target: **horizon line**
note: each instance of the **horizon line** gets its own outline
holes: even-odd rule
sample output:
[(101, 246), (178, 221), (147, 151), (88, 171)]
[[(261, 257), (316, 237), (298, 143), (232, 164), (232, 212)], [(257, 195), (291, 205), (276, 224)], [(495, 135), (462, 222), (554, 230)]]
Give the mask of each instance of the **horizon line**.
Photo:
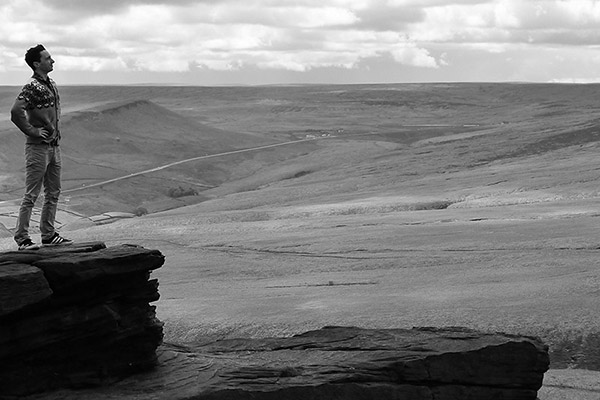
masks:
[[(579, 82), (575, 81), (551, 81), (547, 82), (531, 81), (423, 81), (421, 82), (409, 82), (361, 83), (280, 83), (246, 84), (248, 83), (226, 84), (205, 84), (157, 82), (141, 83), (63, 83), (57, 82), (61, 86), (111, 86), (134, 87), (297, 87), (320, 86), (379, 86), (402, 85), (447, 85), (451, 84), (460, 85), (485, 84), (496, 84), (551, 85), (589, 85), (600, 84), (600, 81)], [(0, 84), (0, 87), (21, 87), (22, 84)]]

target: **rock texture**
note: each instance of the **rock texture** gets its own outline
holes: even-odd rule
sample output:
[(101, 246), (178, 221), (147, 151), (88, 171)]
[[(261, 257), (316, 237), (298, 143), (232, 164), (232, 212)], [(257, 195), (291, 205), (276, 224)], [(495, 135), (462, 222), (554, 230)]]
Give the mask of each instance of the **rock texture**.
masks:
[[(181, 390), (181, 382), (187, 382), (187, 392), (198, 396), (192, 398), (218, 400), (225, 399), (427, 399), (443, 400), (494, 399), (535, 399), (549, 364), (547, 349), (538, 339), (500, 334), (488, 334), (460, 328), (441, 329), (429, 328), (373, 330), (350, 327), (327, 327), (290, 338), (224, 340), (182, 348), (173, 348), (169, 351), (174, 359), (166, 364), (179, 371), (177, 381)], [(168, 389), (176, 381), (166, 382), (163, 398), (186, 398)]]
[(21, 395), (64, 387), (80, 387), (109, 381), (154, 367), (157, 361), (156, 349), (162, 341), (162, 323), (155, 318), (155, 307), (149, 304), (159, 298), (157, 280), (149, 280), (150, 272), (162, 266), (164, 258), (160, 251), (125, 245), (108, 248), (101, 242), (47, 247), (38, 250), (1, 253), (0, 258), (0, 396)]
[(158, 348), (159, 363), (156, 369), (101, 388), (81, 390), (64, 390), (35, 397), (30, 400), (145, 400), (149, 399), (182, 400), (186, 399), (209, 400), (356, 400), (377, 399), (420, 400), (535, 400), (549, 363), (547, 349), (537, 338), (483, 333), (460, 328), (428, 328), (375, 330), (352, 327), (327, 327), (322, 329), (287, 338), (209, 340), (184, 345), (164, 344)]
[(187, 344), (161, 344), (162, 327), (149, 303), (158, 299), (157, 280), (149, 280), (150, 272), (163, 265), (164, 259), (160, 252), (133, 246), (106, 247), (101, 242), (66, 247), (0, 254), (0, 398), (28, 398), (37, 400), (182, 399), (224, 400), (335, 399), (479, 400), (484, 399), (535, 400), (549, 365), (548, 348), (537, 338), (475, 331), (463, 328), (368, 329), (353, 327), (327, 327), (292, 337), (278, 338), (212, 340), (208, 338)]

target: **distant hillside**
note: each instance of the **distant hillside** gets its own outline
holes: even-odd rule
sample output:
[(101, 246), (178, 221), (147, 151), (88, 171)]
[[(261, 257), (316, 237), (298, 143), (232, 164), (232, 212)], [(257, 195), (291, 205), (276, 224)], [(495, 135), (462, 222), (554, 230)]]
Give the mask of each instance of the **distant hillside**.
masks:
[[(336, 139), (324, 140), (313, 152), (265, 168), (246, 178), (228, 181), (216, 188), (205, 191), (205, 195), (218, 198), (228, 196), (226, 201), (204, 203), (190, 211), (249, 209), (276, 205), (291, 205), (306, 207), (305, 213), (315, 212), (310, 206), (349, 201), (350, 205), (335, 212), (365, 212), (362, 199), (384, 199), (375, 208), (393, 210), (406, 208), (491, 206), (595, 198), (600, 184), (597, 162), (600, 145), (599, 106), (596, 101), (600, 85), (479, 84), (400, 85), (319, 86), (295, 88), (279, 88), (279, 98), (274, 88), (251, 88), (240, 91), (239, 102), (232, 102), (231, 107), (238, 109), (245, 99), (249, 110), (236, 114), (241, 119), (250, 119), (250, 110), (257, 110), (255, 119), (264, 121), (271, 120), (270, 129), (286, 127), (298, 137), (312, 132), (330, 135)], [(220, 114), (224, 121), (220, 126), (235, 126), (235, 118), (225, 120)], [(246, 189), (245, 195), (229, 195)]]
[[(437, 182), (436, 187), (455, 196), (470, 196), (467, 186), (492, 185), (494, 190), (518, 191), (539, 185), (569, 187), (571, 180), (566, 173), (551, 184), (533, 174), (532, 181), (517, 181), (518, 176), (539, 167), (539, 156), (554, 160), (558, 151), (564, 157), (580, 156), (575, 149), (584, 145), (590, 152), (599, 141), (597, 96), (600, 86), (595, 85), (469, 84), (323, 85), (288, 87), (66, 87), (61, 90), (63, 101), (64, 206), (87, 215), (109, 211), (132, 211), (141, 206), (152, 212), (172, 208), (238, 192), (253, 191), (264, 201), (305, 201), (310, 196), (356, 196), (361, 193), (394, 192), (415, 193), (428, 182)], [(4, 147), (0, 157), (0, 200), (20, 197), (23, 185), (23, 138), (6, 117), (0, 120), (0, 138)], [(101, 182), (191, 158), (301, 139), (309, 137), (320, 140), (190, 162), (98, 187), (81, 189)], [(0, 104), (10, 105), (17, 89), (4, 87), (0, 94)], [(508, 172), (489, 176), (489, 166), (496, 168), (501, 163)], [(585, 170), (586, 182), (594, 182), (593, 172)], [(198, 195), (178, 197), (181, 193)]]
[[(110, 104), (104, 107), (71, 113), (63, 121), (63, 146), (67, 162), (65, 173), (65, 181), (87, 182), (91, 179), (110, 178), (130, 173), (184, 159), (240, 148), (256, 146), (265, 143), (253, 136), (216, 129), (191, 120), (146, 100), (140, 100), (121, 104)], [(77, 168), (69, 168), (69, 162), (75, 164)], [(105, 170), (100, 176), (96, 176), (101, 169)]]
[[(83, 111), (72, 112), (63, 122), (64, 173), (63, 178), (65, 189), (78, 187), (192, 158), (239, 149), (254, 147), (275, 142), (248, 134), (233, 132), (211, 127), (176, 113), (147, 100), (139, 100), (125, 103), (113, 103)], [(170, 208), (178, 205), (181, 200), (173, 202), (172, 193), (198, 193), (206, 188), (221, 184), (228, 179), (235, 164), (225, 165), (215, 162), (201, 164), (195, 163), (186, 164), (146, 176), (112, 184), (108, 189), (101, 188), (70, 195), (71, 206), (81, 212), (118, 210), (128, 211), (143, 205), (147, 208), (153, 208), (149, 203), (160, 203), (159, 208)]]
[[(128, 102), (110, 103), (64, 114), (62, 121), (63, 191), (72, 189), (185, 159), (243, 148), (257, 146), (273, 142), (255, 136), (213, 128), (177, 114), (146, 99)], [(82, 196), (74, 196), (81, 201), (71, 201), (70, 206), (83, 213), (109, 211), (114, 207), (120, 210), (130, 211), (146, 199), (167, 197), (169, 189), (183, 187), (187, 190), (195, 188), (199, 190), (221, 183), (229, 175), (228, 168), (209, 168), (205, 170), (196, 170), (193, 165), (162, 173), (159, 181), (144, 182), (139, 186), (133, 184), (113, 185), (108, 192), (94, 193), (88, 192)], [(0, 133), (5, 151), (0, 155), (0, 183), (4, 199), (19, 198), (24, 185), (23, 158), (24, 137), (17, 129), (6, 123)]]

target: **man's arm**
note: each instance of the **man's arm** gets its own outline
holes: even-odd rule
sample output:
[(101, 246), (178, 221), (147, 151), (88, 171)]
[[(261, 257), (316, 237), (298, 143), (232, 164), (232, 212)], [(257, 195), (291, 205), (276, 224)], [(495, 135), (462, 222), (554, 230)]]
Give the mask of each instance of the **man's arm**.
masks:
[(26, 135), (32, 137), (37, 137), (46, 139), (52, 134), (45, 128), (37, 128), (30, 124), (27, 117), (27, 101), (22, 98), (18, 98), (15, 102), (11, 110), (11, 121)]

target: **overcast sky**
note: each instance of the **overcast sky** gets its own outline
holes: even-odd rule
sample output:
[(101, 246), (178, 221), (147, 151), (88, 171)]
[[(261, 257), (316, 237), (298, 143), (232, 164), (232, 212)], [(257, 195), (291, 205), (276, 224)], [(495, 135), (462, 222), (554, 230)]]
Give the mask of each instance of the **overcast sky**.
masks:
[(38, 43), (44, 44), (56, 61), (52, 77), (61, 84), (129, 84), (152, 83), (210, 85), (232, 84), (357, 83), (482, 81), (589, 82), (600, 81), (600, 0), (44, 0), (3, 0), (0, 4), (0, 85), (20, 85), (31, 74), (23, 59), (26, 49)]

